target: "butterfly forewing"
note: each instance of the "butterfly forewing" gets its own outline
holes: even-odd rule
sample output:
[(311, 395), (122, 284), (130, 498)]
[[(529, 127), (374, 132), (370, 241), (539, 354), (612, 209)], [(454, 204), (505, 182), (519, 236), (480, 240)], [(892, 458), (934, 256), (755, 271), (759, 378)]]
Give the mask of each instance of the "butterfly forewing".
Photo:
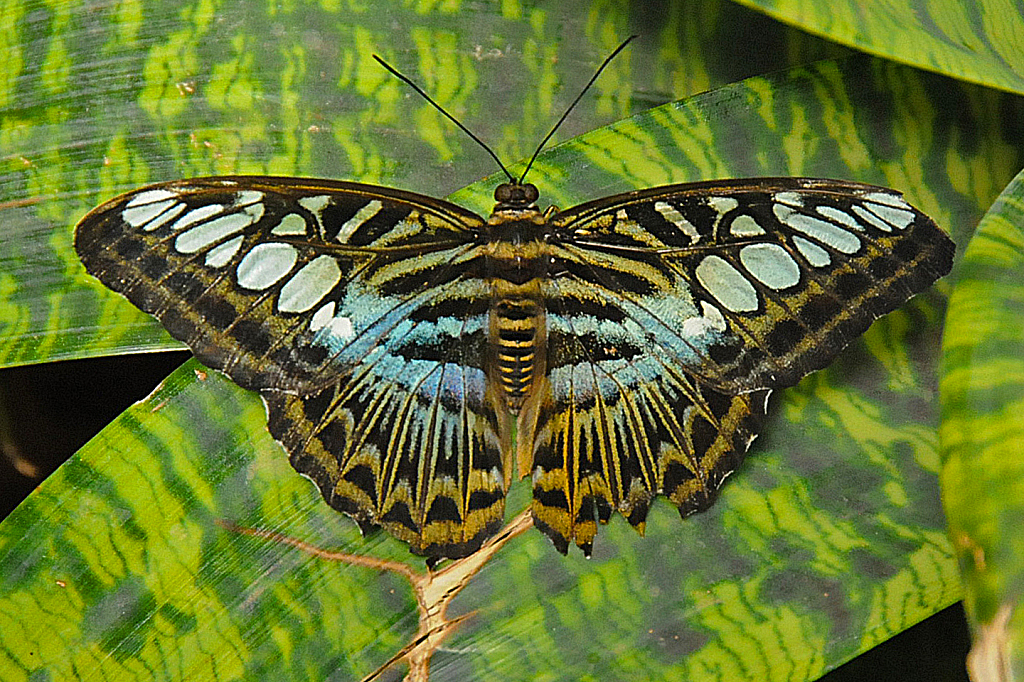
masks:
[(584, 204), (554, 217), (571, 275), (599, 286), (617, 300), (624, 313), (666, 352), (682, 359), (703, 381), (728, 392), (787, 386), (826, 364), (876, 318), (888, 312), (950, 270), (954, 245), (932, 220), (905, 202), (897, 191), (857, 183), (801, 178), (771, 178), (701, 183), (654, 188)]
[(144, 310), (158, 317), (172, 335), (186, 343), (204, 364), (222, 370), (246, 389), (273, 388), (308, 394), (334, 380), (337, 369), (356, 362), (381, 338), (400, 326), (425, 297), (423, 283), (459, 280), (481, 218), (459, 207), (388, 189), (371, 195), (362, 184), (280, 178), (228, 177), (166, 183), (122, 196), (88, 214), (76, 232), (76, 247), (88, 270)]
[[(653, 497), (664, 493), (685, 515), (708, 506), (759, 430), (769, 393), (825, 365), (868, 325), (950, 270), (954, 246), (944, 233), (894, 191), (850, 182), (784, 178), (675, 185), (608, 197), (548, 216), (526, 203), (497, 209), (488, 222), (459, 207), (415, 194), (353, 183), (259, 177), (201, 179), (153, 186), (114, 200), (85, 216), (76, 233), (76, 247), (90, 272), (159, 319), (207, 365), (222, 370), (242, 386), (261, 391), (268, 405), (270, 433), (285, 446), (296, 469), (312, 477), (331, 506), (351, 514), (363, 527), (382, 525), (418, 552), (433, 557), (458, 557), (473, 551), (500, 526), (513, 458), (533, 480), (535, 521), (563, 552), (574, 542), (589, 552), (598, 525), (617, 511), (641, 531)], [(534, 197), (513, 183), (503, 197)]]

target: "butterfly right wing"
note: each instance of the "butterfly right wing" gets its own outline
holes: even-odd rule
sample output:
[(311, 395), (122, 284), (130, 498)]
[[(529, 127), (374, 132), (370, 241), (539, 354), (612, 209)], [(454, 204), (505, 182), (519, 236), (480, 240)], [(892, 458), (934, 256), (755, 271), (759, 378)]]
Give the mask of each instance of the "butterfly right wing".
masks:
[(222, 371), (244, 388), (261, 391), (268, 406), (270, 432), (285, 446), (296, 469), (314, 479), (330, 505), (353, 516), (364, 528), (378, 524), (410, 543), (413, 551), (434, 556), (460, 556), (472, 551), (501, 524), (506, 481), (495, 428), (496, 417), (486, 398), (485, 363), (487, 287), (479, 276), (476, 240), (481, 218), (452, 204), (397, 190), (337, 181), (260, 177), (201, 178), (150, 186), (115, 199), (86, 215), (76, 230), (75, 247), (90, 273), (160, 320), (172, 335), (187, 344), (203, 364)]
[(533, 458), (534, 518), (562, 552), (573, 541), (589, 552), (597, 523), (617, 510), (640, 531), (653, 495), (665, 494), (684, 515), (710, 506), (724, 478), (739, 464), (764, 415), (766, 394), (826, 365), (876, 318), (889, 312), (951, 270), (955, 245), (933, 221), (892, 190), (845, 181), (795, 178), (709, 181), (641, 190), (589, 202), (552, 217), (552, 276), (548, 282), (548, 397), (538, 410)]

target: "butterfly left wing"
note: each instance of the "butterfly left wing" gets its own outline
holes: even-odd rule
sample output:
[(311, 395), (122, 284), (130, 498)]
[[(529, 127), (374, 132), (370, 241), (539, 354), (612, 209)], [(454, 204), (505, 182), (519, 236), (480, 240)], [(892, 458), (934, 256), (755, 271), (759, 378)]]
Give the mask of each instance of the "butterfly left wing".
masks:
[(891, 190), (849, 182), (792, 178), (697, 183), (644, 190), (587, 203), (552, 217), (552, 275), (548, 282), (548, 397), (537, 410), (534, 449), (534, 517), (562, 552), (573, 540), (588, 552), (597, 526), (617, 510), (641, 531), (652, 496), (665, 493), (685, 515), (708, 507), (725, 477), (739, 464), (763, 417), (767, 395), (822, 367), (878, 317), (890, 311), (950, 270), (954, 246), (936, 224)]
[(330, 505), (353, 516), (363, 528), (381, 524), (418, 552), (434, 556), (459, 556), (475, 550), (501, 523), (506, 482), (493, 411), (486, 398), (484, 355), (488, 289), (474, 270), (480, 217), (453, 204), (398, 190), (345, 182), (262, 177), (199, 178), (150, 186), (118, 198), (87, 214), (76, 230), (75, 247), (90, 273), (157, 318), (206, 365), (222, 371), (242, 387), (261, 391), (268, 405), (270, 433), (285, 446), (296, 469), (314, 479)]

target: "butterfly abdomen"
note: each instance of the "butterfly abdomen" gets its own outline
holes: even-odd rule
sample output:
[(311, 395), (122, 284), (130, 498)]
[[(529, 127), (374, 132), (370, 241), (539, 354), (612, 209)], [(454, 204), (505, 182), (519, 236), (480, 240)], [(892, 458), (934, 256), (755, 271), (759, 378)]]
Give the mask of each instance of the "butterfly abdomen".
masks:
[(490, 312), (490, 334), (493, 362), (493, 373), (499, 384), (507, 407), (514, 414), (518, 413), (529, 394), (535, 380), (544, 370), (542, 365), (544, 338), (543, 309), (535, 298), (505, 298), (495, 301)]

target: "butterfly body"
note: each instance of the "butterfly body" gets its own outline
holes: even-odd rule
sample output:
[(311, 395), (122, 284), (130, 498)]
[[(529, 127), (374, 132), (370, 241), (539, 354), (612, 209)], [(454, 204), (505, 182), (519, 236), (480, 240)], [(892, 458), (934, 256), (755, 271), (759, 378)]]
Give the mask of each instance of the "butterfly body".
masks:
[(562, 552), (573, 542), (589, 553), (598, 525), (617, 511), (641, 532), (653, 497), (664, 494), (684, 515), (707, 508), (758, 432), (768, 394), (823, 366), (869, 325), (950, 270), (954, 245), (933, 222), (891, 190), (845, 181), (790, 178), (715, 181), (646, 189), (592, 201), (563, 211), (537, 209), (537, 188), (516, 182), (498, 186), (495, 210), (487, 220), (456, 205), (401, 190), (328, 180), (239, 176), (164, 183), (123, 195), (89, 213), (76, 228), (76, 248), (90, 273), (157, 318), (203, 362), (262, 395), (268, 406), (270, 432), (288, 452), (293, 466), (316, 482), (327, 501), (367, 528), (380, 524), (419, 553), (438, 558), (468, 555), (500, 527), (513, 470), (532, 477), (534, 520)]
[(499, 186), (495, 193), (498, 204), (487, 222), (485, 231), (482, 235), (486, 277), (491, 301), (488, 313), (489, 379), (499, 392), (501, 406), (511, 415), (518, 415), (531, 392), (537, 377), (543, 375), (546, 334), (542, 282), (549, 276), (550, 248), (546, 241), (551, 237), (546, 217), (534, 205), (538, 193), (533, 186), (508, 183)]

